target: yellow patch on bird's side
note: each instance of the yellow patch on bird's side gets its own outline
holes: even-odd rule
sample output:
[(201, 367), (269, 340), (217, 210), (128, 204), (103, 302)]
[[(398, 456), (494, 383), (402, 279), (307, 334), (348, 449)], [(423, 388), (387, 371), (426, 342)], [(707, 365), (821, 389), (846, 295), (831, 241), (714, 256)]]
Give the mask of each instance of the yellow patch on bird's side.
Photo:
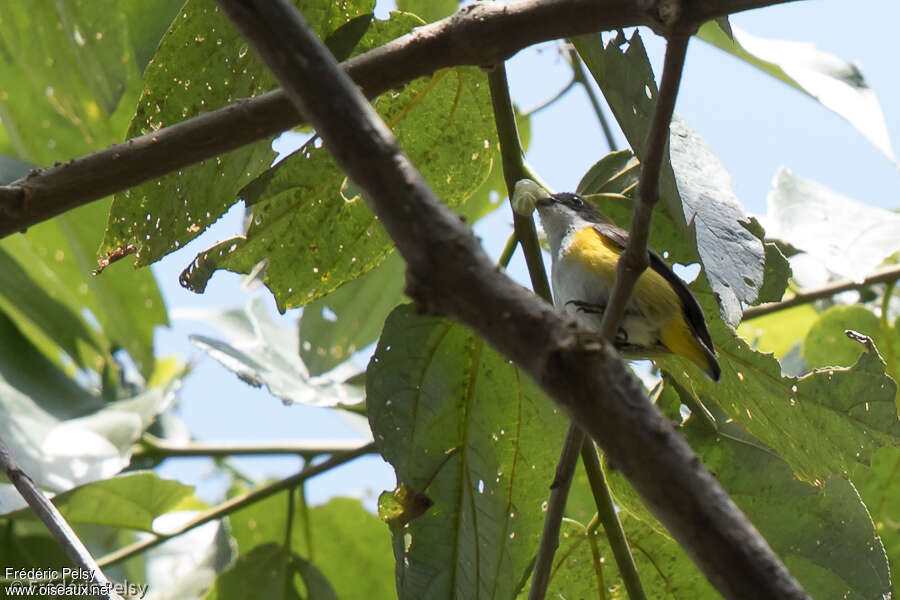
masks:
[[(586, 266), (589, 272), (602, 276), (611, 285), (615, 282), (617, 264), (621, 251), (618, 245), (602, 235), (592, 227), (586, 227), (574, 235), (566, 257), (576, 260)], [(674, 318), (682, 318), (683, 309), (678, 295), (664, 278), (648, 267), (641, 275), (636, 284), (633, 297), (639, 308), (650, 320), (659, 321), (660, 329), (664, 328), (667, 322)]]
[[(682, 356), (692, 361), (705, 371), (709, 372), (709, 362), (688, 324), (684, 314), (684, 308), (676, 292), (664, 277), (649, 267), (640, 275), (633, 292), (633, 300), (646, 318), (658, 328), (660, 341), (671, 352)], [(603, 277), (611, 287), (615, 280), (617, 264), (621, 251), (620, 247), (591, 227), (586, 227), (574, 235), (566, 254), (567, 259), (577, 261), (584, 265), (589, 272)]]

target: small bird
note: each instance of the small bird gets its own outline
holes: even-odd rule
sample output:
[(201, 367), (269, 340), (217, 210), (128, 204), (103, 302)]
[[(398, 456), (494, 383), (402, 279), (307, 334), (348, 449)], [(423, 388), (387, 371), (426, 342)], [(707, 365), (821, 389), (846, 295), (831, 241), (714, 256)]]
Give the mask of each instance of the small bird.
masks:
[[(536, 206), (549, 243), (552, 260), (551, 282), (555, 305), (575, 318), (578, 323), (590, 330), (598, 330), (616, 277), (617, 262), (628, 241), (628, 232), (614, 225), (589, 202), (575, 193), (548, 194), (528, 179), (516, 184), (514, 203), (517, 212), (530, 212)], [(614, 341), (615, 347), (627, 358), (647, 358), (664, 353), (672, 353), (683, 356), (697, 365), (714, 381), (719, 381), (721, 372), (701, 307), (684, 282), (667, 266), (659, 255), (649, 250), (649, 267), (639, 277)]]

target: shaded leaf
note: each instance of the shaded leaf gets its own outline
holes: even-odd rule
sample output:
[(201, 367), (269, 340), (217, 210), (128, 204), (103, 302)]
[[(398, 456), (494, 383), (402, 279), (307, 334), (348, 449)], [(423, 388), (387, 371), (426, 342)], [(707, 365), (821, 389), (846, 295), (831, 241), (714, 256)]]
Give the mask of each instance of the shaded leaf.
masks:
[[(105, 270), (101, 276), (91, 275), (96, 266), (94, 254), (102, 238), (102, 230), (109, 207), (109, 201), (104, 200), (86, 205), (30, 228), (26, 236), (11, 236), (0, 242), (2, 249), (9, 253), (37, 286), (41, 287), (76, 316), (72, 317), (70, 327), (93, 327), (92, 322), (98, 323), (101, 329), (93, 334), (106, 352), (122, 348), (126, 350), (145, 378), (149, 377), (154, 367), (153, 335), (157, 325), (168, 325), (166, 308), (152, 272), (130, 268), (134, 260), (126, 259)], [(42, 312), (43, 319), (58, 319), (59, 315), (50, 312)], [(51, 340), (62, 346), (61, 340), (50, 334)], [(99, 370), (95, 364), (87, 367)]]
[(367, 372), (367, 397), (369, 418), (381, 454), (394, 466), (399, 484), (429, 495), (435, 506), (394, 534), (398, 594), (401, 598), (446, 597), (450, 596), (507, 598), (516, 593), (530, 564), (543, 520), (542, 504), (546, 498), (567, 420), (527, 377), (465, 328), (440, 319), (417, 316), (410, 306), (400, 306), (390, 315)]
[[(339, 598), (360, 598), (387, 600), (395, 597), (389, 533), (384, 524), (375, 516), (365, 510), (357, 499), (335, 498), (325, 504), (308, 509), (299, 507), (294, 509), (309, 511), (304, 517), (295, 514), (291, 536), (291, 548), (310, 562), (327, 578)], [(229, 518), (232, 533), (243, 556), (261, 546), (284, 543), (287, 524), (287, 494), (280, 493), (233, 513)], [(309, 524), (310, 544), (301, 521)]]
[(718, 23), (708, 22), (701, 27), (697, 34), (699, 38), (730, 53), (815, 99), (845, 119), (890, 160), (896, 162), (884, 117), (874, 91), (868, 87), (858, 66), (816, 49), (815, 44), (759, 38), (736, 28), (730, 28), (724, 32)]
[(376, 340), (380, 334), (386, 317), (394, 307), (403, 301), (405, 263), (398, 254), (392, 254), (382, 264), (354, 280), (348, 282), (330, 294), (307, 305), (300, 320), (300, 356), (312, 375), (320, 375), (346, 360), (355, 352), (364, 348)]
[[(892, 573), (897, 573), (900, 568), (900, 448), (882, 448), (875, 452), (869, 468), (859, 468), (854, 475), (853, 481), (871, 514), (875, 525), (875, 530), (883, 542), (889, 561)], [(900, 589), (895, 574), (894, 595)]]
[(64, 2), (12, 0), (4, 3), (3, 19), (0, 23), (0, 82), (0, 110), (9, 139), (19, 157), (44, 166), (98, 149), (121, 140), (141, 87), (140, 72), (149, 57), (148, 50), (154, 48), (181, 4), (178, 0), (100, 0), (88, 2)]
[[(240, 555), (230, 567), (217, 577), (209, 591), (202, 597), (206, 600), (244, 600), (248, 598), (275, 598), (301, 600), (298, 569), (301, 559), (276, 544), (266, 544), (255, 548), (245, 554)], [(323, 590), (316, 573), (310, 568), (304, 568), (306, 575), (315, 579), (315, 589), (321, 593)], [(326, 588), (327, 592), (319, 596), (327, 600), (334, 597), (333, 591)]]
[[(762, 241), (745, 228), (747, 217), (732, 191), (733, 183), (725, 168), (700, 137), (681, 119), (675, 116), (671, 125), (669, 141), (670, 147), (662, 166), (660, 196), (666, 211), (681, 231), (693, 230), (689, 237), (699, 253), (711, 286), (719, 298), (720, 312), (730, 325), (737, 326), (741, 313), (741, 303), (753, 303), (763, 282), (764, 255)], [(604, 45), (600, 35), (581, 36), (573, 40), (578, 52), (600, 87), (638, 159), (642, 157), (658, 91), (640, 35), (636, 31), (628, 41), (626, 51), (621, 51), (624, 38), (616, 38)]]
[[(69, 524), (91, 523), (152, 532), (154, 519), (175, 509), (202, 508), (203, 504), (193, 498), (193, 487), (184, 485), (178, 482), (160, 479), (154, 472), (127, 472), (110, 479), (89, 483), (55, 496), (52, 501)], [(37, 518), (30, 508), (4, 516), (10, 519)]]

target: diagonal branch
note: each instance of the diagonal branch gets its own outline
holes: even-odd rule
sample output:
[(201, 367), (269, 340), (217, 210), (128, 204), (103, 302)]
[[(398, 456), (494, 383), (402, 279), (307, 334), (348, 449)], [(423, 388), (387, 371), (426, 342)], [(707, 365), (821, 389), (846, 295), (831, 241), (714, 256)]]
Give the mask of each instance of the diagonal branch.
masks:
[(436, 198), (366, 99), (293, 7), (284, 0), (218, 0), (219, 4), (256, 48), (301, 111), (308, 116), (337, 161), (359, 187), (407, 262), (407, 291), (423, 310), (451, 316), (467, 325), (522, 368), (600, 444), (645, 501), (721, 593), (728, 598), (809, 598), (660, 411), (650, 403), (611, 346), (577, 330), (564, 316), (499, 272), (466, 226)]
[[(274, 136), (304, 120), (282, 90), (276, 90), (193, 118), (57, 166), (35, 170), (26, 177), (7, 186), (0, 186), (0, 238), (16, 233), (66, 211), (250, 143)], [(445, 67), (464, 65), (495, 65), (530, 45), (548, 40), (637, 25), (648, 25), (663, 33), (669, 26), (660, 19), (658, 6), (668, 2), (635, 2), (631, 0), (524, 0), (512, 3), (476, 3), (447, 18), (421, 28), (343, 63), (344, 69), (369, 98)], [(717, 16), (796, 0), (707, 0), (694, 2), (685, 18), (696, 24)]]
[(80, 570), (91, 574), (90, 584), (97, 590), (95, 597), (113, 600), (122, 600), (120, 595), (114, 591), (113, 584), (107, 579), (94, 559), (68, 523), (27, 474), (19, 466), (12, 456), (4, 443), (0, 439), (0, 467), (38, 517), (39, 517), (75, 566)]

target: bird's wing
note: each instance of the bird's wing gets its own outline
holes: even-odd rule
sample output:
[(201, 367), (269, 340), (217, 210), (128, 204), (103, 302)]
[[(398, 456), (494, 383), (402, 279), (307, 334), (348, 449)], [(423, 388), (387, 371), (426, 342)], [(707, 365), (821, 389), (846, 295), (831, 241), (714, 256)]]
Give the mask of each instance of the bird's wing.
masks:
[[(675, 291), (682, 304), (687, 322), (694, 333), (711, 353), (714, 348), (701, 307), (682, 279), (677, 276), (656, 252), (648, 249), (650, 268), (666, 280)], [(609, 224), (595, 224), (594, 229), (598, 234), (611, 241), (622, 250), (626, 247), (629, 236), (628, 232), (616, 226)]]

